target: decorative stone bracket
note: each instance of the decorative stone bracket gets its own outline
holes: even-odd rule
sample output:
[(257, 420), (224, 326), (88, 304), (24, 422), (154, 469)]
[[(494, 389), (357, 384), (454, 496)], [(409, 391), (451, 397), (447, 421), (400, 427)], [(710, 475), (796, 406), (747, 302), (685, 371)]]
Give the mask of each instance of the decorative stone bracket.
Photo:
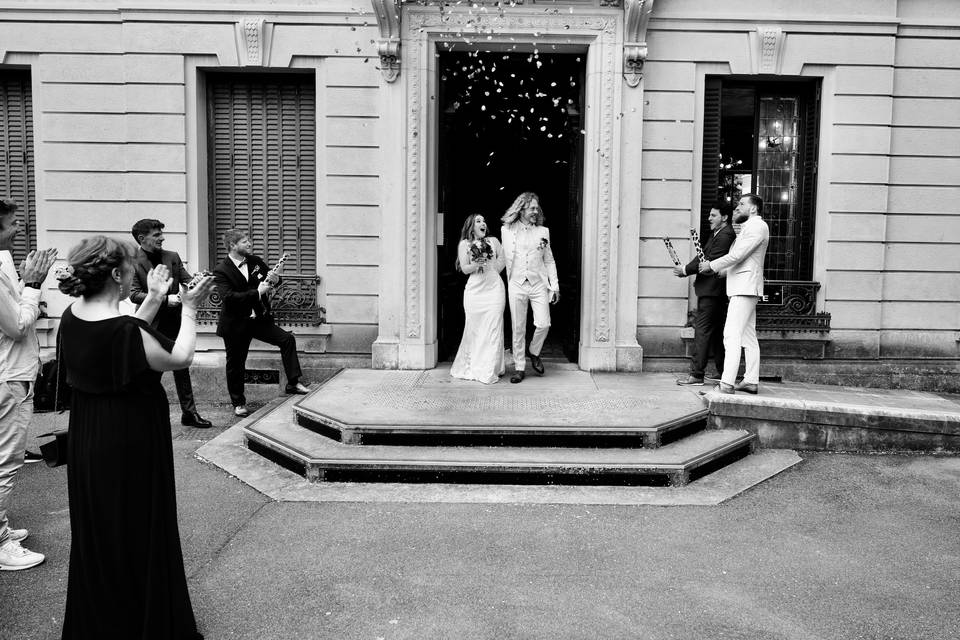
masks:
[(624, 0), (625, 21), (624, 44), (624, 79), (629, 87), (637, 87), (642, 79), (643, 67), (648, 53), (646, 39), (647, 29), (655, 0)]
[(236, 25), (240, 46), (240, 61), (243, 66), (263, 66), (265, 62), (265, 19), (261, 17), (253, 17), (249, 16), (241, 19)]
[(785, 40), (786, 37), (780, 27), (758, 26), (755, 32), (750, 33), (750, 38), (752, 49), (752, 73), (757, 74), (780, 74)]
[(400, 72), (400, 21), (399, 0), (372, 0), (373, 8), (380, 31), (380, 38), (377, 44), (381, 72), (385, 80), (391, 83), (396, 80)]

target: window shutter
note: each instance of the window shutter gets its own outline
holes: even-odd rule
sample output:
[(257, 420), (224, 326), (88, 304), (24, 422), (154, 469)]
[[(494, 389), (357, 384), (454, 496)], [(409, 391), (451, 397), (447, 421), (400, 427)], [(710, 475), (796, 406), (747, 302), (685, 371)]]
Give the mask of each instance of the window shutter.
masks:
[(227, 254), (220, 239), (226, 229), (236, 227), (249, 230), (256, 254), (262, 257), (271, 265), (284, 253), (290, 254), (283, 270), (289, 274), (316, 274), (316, 225), (315, 92), (312, 76), (211, 75), (208, 79), (209, 179), (211, 237), (211, 265)]
[(36, 248), (33, 136), (31, 79), (29, 71), (0, 71), (0, 198), (12, 200), (18, 205), (17, 217), (24, 231), (15, 238), (12, 252), (15, 264), (19, 265), (29, 251)]
[(704, 114), (701, 189), (701, 234), (704, 238), (709, 237), (705, 233), (709, 226), (707, 219), (711, 208), (718, 198), (720, 166), (721, 116), (721, 78), (706, 78)]
[(803, 107), (804, 116), (803, 127), (802, 171), (799, 189), (798, 227), (796, 253), (797, 257), (797, 275), (799, 280), (808, 280), (812, 279), (817, 168), (819, 132), (819, 100), (820, 88), (818, 84), (805, 99)]

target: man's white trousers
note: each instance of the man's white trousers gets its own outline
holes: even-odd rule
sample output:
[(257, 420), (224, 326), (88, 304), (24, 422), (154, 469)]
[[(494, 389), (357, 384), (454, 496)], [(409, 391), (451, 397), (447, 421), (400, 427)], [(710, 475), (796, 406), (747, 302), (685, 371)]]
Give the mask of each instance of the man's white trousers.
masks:
[(723, 335), (725, 354), (722, 382), (733, 386), (739, 369), (741, 348), (743, 348), (745, 361), (745, 371), (743, 383), (759, 384), (760, 351), (756, 331), (756, 308), (758, 300), (756, 296), (735, 295), (730, 297)]
[(512, 331), (512, 352), (516, 371), (524, 371), (526, 358), (525, 349), (525, 340), (527, 313), (528, 304), (532, 309), (535, 329), (528, 351), (533, 355), (539, 355), (541, 351), (550, 327), (549, 290), (543, 282), (533, 284), (525, 280), (521, 285), (511, 281), (508, 286), (508, 297), (511, 315)]

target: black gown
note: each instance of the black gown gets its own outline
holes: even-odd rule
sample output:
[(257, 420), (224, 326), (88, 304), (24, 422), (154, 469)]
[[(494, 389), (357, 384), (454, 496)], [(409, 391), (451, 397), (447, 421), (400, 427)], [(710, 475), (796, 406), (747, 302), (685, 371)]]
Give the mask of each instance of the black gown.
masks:
[(63, 638), (199, 639), (186, 582), (177, 519), (171, 430), (168, 401), (160, 381), (161, 373), (148, 368), (140, 329), (149, 332), (169, 352), (174, 343), (135, 317), (123, 316), (96, 321), (80, 320), (67, 308), (60, 324), (61, 355), (72, 390), (67, 468), (72, 541)]

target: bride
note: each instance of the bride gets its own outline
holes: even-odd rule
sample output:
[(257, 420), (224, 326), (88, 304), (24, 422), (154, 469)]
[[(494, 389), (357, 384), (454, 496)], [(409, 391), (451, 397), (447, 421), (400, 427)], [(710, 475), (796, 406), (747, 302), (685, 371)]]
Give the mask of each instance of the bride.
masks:
[(458, 249), (457, 269), (469, 275), (464, 292), (463, 303), (465, 314), (465, 324), (462, 339), (450, 373), (455, 378), (479, 381), (486, 384), (496, 383), (505, 370), (503, 336), (503, 315), (505, 304), (505, 290), (500, 274), (505, 265), (502, 247), (497, 238), (487, 238), (487, 225), (483, 215), (473, 214), (465, 220)]

